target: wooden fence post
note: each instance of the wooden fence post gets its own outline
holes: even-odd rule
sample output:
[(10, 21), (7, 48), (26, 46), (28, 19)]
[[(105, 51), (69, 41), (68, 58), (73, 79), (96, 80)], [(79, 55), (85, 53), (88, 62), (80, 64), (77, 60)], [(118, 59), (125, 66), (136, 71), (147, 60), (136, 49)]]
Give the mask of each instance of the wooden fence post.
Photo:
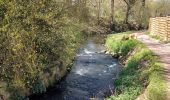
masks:
[(150, 18), (149, 25), (149, 31), (152, 36), (153, 34), (153, 28), (152, 30), (153, 26), (153, 18)]
[(167, 16), (167, 41), (169, 41), (170, 39), (170, 16)]

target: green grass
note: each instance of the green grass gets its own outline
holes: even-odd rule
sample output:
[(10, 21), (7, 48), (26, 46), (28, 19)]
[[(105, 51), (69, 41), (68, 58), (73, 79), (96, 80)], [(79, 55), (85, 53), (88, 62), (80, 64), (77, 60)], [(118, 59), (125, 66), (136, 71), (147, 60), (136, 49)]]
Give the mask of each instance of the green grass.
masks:
[(141, 94), (146, 90), (147, 91), (147, 95), (149, 100), (165, 100), (166, 96), (166, 87), (165, 82), (163, 76), (163, 69), (160, 63), (159, 62), (159, 58), (143, 44), (137, 40), (129, 38), (128, 39), (130, 32), (126, 33), (127, 32), (124, 33), (108, 35), (107, 42), (106, 40), (106, 45), (108, 49), (111, 53), (119, 56), (119, 57), (123, 56), (126, 57), (126, 62), (120, 74), (118, 79), (115, 82), (115, 95), (108, 98), (106, 99), (111, 100), (134, 100)]
[(168, 40), (164, 37), (159, 36), (161, 35), (154, 35), (149, 32), (144, 33), (150, 36), (150, 37), (155, 39), (159, 41), (160, 42), (165, 44), (170, 43), (170, 42), (169, 38)]
[(163, 43), (164, 43), (168, 42), (166, 41), (162, 38), (160, 38), (162, 37), (158, 35), (154, 35), (149, 32), (146, 32), (145, 34), (150, 36), (150, 37), (155, 39)]

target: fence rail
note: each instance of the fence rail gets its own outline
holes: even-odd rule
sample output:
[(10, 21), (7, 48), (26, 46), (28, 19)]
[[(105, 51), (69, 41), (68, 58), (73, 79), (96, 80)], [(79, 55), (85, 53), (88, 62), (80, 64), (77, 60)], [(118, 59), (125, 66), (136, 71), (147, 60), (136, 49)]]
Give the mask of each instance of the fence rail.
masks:
[(160, 36), (160, 38), (166, 41), (170, 41), (170, 16), (166, 16), (168, 17), (162, 17), (150, 18), (149, 29), (149, 30), (152, 35), (156, 35)]

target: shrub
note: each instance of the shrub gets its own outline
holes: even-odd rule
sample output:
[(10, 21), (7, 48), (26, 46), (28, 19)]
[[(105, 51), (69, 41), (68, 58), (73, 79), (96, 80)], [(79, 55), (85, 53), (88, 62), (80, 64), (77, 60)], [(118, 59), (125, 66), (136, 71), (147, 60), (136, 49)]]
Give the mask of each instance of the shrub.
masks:
[[(46, 91), (46, 87), (54, 83), (56, 76), (61, 77), (66, 71), (67, 67), (70, 63), (74, 57), (77, 48), (82, 39), (81, 31), (83, 30), (83, 24), (74, 24), (79, 22), (73, 21), (67, 12), (60, 14), (60, 9), (61, 5), (55, 0), (41, 0), (37, 1), (33, 0), (0, 0), (0, 26), (2, 26), (0, 29), (0, 73), (0, 84), (6, 82), (7, 86), (2, 85), (7, 88), (0, 91), (5, 91), (9, 92), (12, 99), (22, 100), (23, 97), (32, 93), (40, 93)], [(24, 91), (21, 94), (20, 91)], [(57, 68), (59, 70), (57, 73)]]

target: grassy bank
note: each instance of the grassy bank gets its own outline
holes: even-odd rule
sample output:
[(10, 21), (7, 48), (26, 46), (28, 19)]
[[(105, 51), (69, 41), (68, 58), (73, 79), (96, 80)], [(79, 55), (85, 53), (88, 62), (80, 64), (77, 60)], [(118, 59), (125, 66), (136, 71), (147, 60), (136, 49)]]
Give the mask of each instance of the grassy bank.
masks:
[(160, 63), (159, 62), (159, 58), (143, 44), (137, 40), (132, 38), (134, 37), (131, 35), (130, 34), (132, 32), (126, 32), (124, 33), (108, 35), (107, 42), (106, 40), (106, 45), (108, 49), (108, 51), (118, 57), (119, 57), (120, 61), (124, 66), (121, 73), (120, 74), (119, 78), (115, 81), (115, 90), (114, 95), (108, 98), (108, 100), (134, 100), (139, 96), (145, 92), (146, 95), (149, 100), (165, 100), (166, 96), (166, 87), (165, 82), (163, 76), (163, 69)]

